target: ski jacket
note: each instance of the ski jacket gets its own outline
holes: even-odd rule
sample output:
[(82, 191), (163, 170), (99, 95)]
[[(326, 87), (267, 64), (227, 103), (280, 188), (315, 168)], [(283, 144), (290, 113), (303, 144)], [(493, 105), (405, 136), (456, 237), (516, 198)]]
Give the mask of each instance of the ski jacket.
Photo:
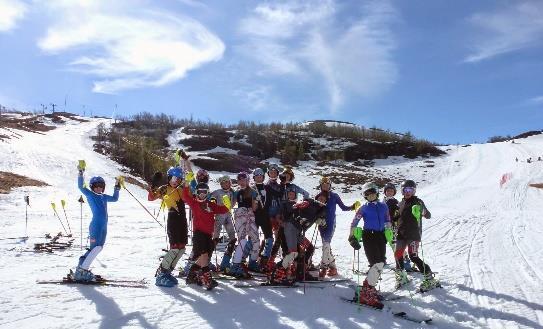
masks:
[(185, 204), (182, 197), (182, 185), (177, 186), (179, 187), (174, 188), (167, 184), (160, 187), (154, 190), (149, 190), (148, 197), (148, 201), (152, 201), (156, 200), (160, 198), (163, 202), (166, 207), (169, 211), (175, 211), (184, 214), (185, 212)]
[(293, 223), (295, 227), (304, 231), (310, 228), (313, 223), (319, 218), (324, 218), (326, 215), (326, 208), (321, 204), (312, 199), (307, 199), (300, 203), (293, 201), (288, 201), (283, 204), (283, 215), (284, 221)]
[(391, 225), (388, 207), (385, 203), (377, 201), (365, 203), (356, 213), (354, 218), (351, 224), (351, 228), (356, 227), (361, 219), (363, 219), (363, 230), (384, 231), (385, 228), (389, 228)]
[(114, 202), (118, 201), (120, 188), (114, 188), (114, 192), (112, 196), (105, 194), (99, 194), (95, 193), (89, 189), (84, 185), (84, 180), (83, 175), (78, 175), (78, 187), (82, 194), (85, 195), (93, 216), (92, 219), (93, 222), (107, 224), (108, 219), (107, 204), (109, 202)]
[(397, 227), (397, 222), (400, 215), (399, 212), (399, 202), (396, 198), (392, 197), (385, 197), (383, 201), (387, 204), (389, 211), (389, 213), (393, 227)]
[(421, 241), (421, 231), (422, 229), (421, 218), (417, 219), (414, 214), (413, 207), (420, 206), (421, 210), (421, 214), (426, 218), (431, 218), (431, 214), (427, 208), (422, 200), (415, 196), (410, 197), (412, 198), (402, 200), (399, 205), (399, 211), (400, 215), (398, 219), (397, 236), (397, 240), (404, 240)]
[(336, 217), (336, 207), (338, 206), (344, 211), (348, 211), (355, 210), (350, 206), (346, 206), (343, 202), (338, 194), (330, 191), (328, 199), (326, 203), (326, 221), (327, 227), (335, 225)]
[(241, 189), (234, 192), (234, 200), (237, 202), (238, 208), (247, 208), (252, 210), (253, 205), (253, 201), (257, 199), (258, 194), (255, 190), (248, 186), (245, 189)]
[(232, 205), (235, 203), (234, 194), (234, 190), (230, 188), (229, 190), (225, 190), (221, 188), (214, 191), (210, 194), (210, 199), (213, 198), (215, 199), (218, 205), (224, 205), (223, 200), (223, 196), (227, 194), (229, 198)]
[(190, 191), (189, 187), (184, 187), (182, 191), (182, 195), (183, 199), (187, 205), (191, 208), (192, 212), (193, 222), (193, 227), (194, 231), (202, 232), (209, 235), (213, 234), (215, 222), (214, 216), (217, 214), (224, 214), (229, 211), (227, 207), (223, 205), (219, 205), (214, 202), (207, 200), (200, 202), (195, 199)]
[(281, 207), (282, 190), (281, 185), (276, 181), (278, 180), (273, 180), (269, 179), (267, 183), (265, 184), (266, 188), (266, 194), (267, 192), (266, 199), (264, 205), (268, 212), (269, 210), (270, 209), (277, 209)]

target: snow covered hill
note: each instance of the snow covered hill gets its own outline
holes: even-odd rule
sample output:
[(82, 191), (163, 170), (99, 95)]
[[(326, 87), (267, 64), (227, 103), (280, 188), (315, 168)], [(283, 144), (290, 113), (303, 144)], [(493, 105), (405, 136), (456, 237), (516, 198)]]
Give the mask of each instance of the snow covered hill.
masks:
[[(427, 159), (414, 160), (392, 159), (376, 161), (376, 169), (386, 174), (410, 177), (421, 183), (418, 192), (434, 216), (424, 221), (423, 246), (425, 260), (438, 272), (444, 288), (423, 295), (413, 294), (422, 277), (414, 273), (411, 285), (397, 293), (406, 297), (389, 303), (392, 309), (433, 317), (433, 325), (419, 325), (396, 318), (387, 313), (361, 308), (341, 302), (339, 296), (352, 297), (353, 291), (345, 284), (315, 289), (238, 289), (233, 282), (221, 281), (220, 286), (211, 292), (182, 283), (176, 288), (159, 288), (153, 285), (153, 276), (166, 243), (164, 230), (148, 215), (126, 191), (121, 191), (120, 202), (110, 205), (107, 244), (94, 265), (94, 272), (113, 278), (146, 278), (149, 283), (146, 289), (106, 287), (40, 285), (34, 283), (39, 279), (58, 279), (75, 266), (80, 253), (80, 212), (75, 167), (78, 159), (88, 160), (86, 179), (98, 173), (106, 178), (108, 193), (112, 190), (114, 177), (122, 173), (121, 168), (111, 160), (92, 151), (92, 141), (88, 138), (100, 122), (108, 123), (107, 119), (94, 119), (86, 123), (70, 120), (43, 135), (23, 131), (21, 137), (0, 141), (0, 171), (7, 171), (45, 181), (49, 187), (18, 188), (7, 195), (0, 195), (0, 251), (0, 328), (107, 328), (130, 327), (160, 328), (410, 328), (434, 326), (440, 328), (543, 328), (543, 253), (541, 205), (543, 201), (543, 190), (526, 187), (529, 182), (543, 182), (543, 162), (526, 163), (525, 158), (543, 156), (543, 135), (528, 137), (517, 142), (448, 147), (447, 156), (433, 159), (434, 167), (426, 167)], [(61, 231), (61, 227), (51, 208), (51, 201), (59, 205), (62, 199), (67, 201), (66, 210), (76, 241), (75, 248), (50, 254), (29, 252), (35, 242), (44, 242), (43, 234)], [(346, 277), (352, 278), (353, 252), (346, 240), (353, 213), (338, 211), (338, 224), (332, 245), (340, 272)], [(296, 183), (314, 192), (319, 177), (308, 176), (312, 163), (306, 163), (296, 170)], [(158, 211), (158, 204), (146, 202), (146, 191), (127, 183), (127, 188), (152, 211)], [(393, 289), (393, 273), (389, 268), (384, 271), (380, 289), (387, 292)], [(11, 239), (25, 234), (25, 194), (30, 196), (28, 240)], [(83, 204), (83, 244), (85, 246), (90, 210)], [(339, 193), (347, 205), (362, 197), (354, 191), (350, 194)], [(366, 268), (365, 256), (361, 254), (361, 268)], [(510, 178), (500, 187), (501, 177)], [(320, 249), (313, 260), (320, 260)], [(392, 259), (390, 248), (386, 253)]]

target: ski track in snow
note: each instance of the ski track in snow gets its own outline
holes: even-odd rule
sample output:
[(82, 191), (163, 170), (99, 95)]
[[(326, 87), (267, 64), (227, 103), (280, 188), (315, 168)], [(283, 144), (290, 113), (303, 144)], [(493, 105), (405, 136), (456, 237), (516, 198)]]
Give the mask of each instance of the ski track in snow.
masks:
[[(216, 290), (208, 292), (196, 286), (186, 286), (182, 281), (175, 289), (154, 287), (154, 273), (166, 242), (163, 229), (123, 190), (118, 203), (109, 204), (108, 236), (105, 248), (93, 265), (94, 272), (113, 278), (146, 279), (149, 283), (146, 289), (104, 287), (36, 285), (37, 279), (59, 279), (75, 265), (80, 254), (80, 212), (75, 167), (78, 159), (88, 160), (86, 179), (99, 174), (106, 178), (106, 193), (111, 193), (114, 177), (122, 173), (119, 165), (93, 151), (90, 136), (99, 123), (110, 123), (105, 119), (93, 119), (88, 123), (70, 121), (43, 135), (18, 131), (21, 136), (0, 143), (0, 170), (13, 172), (45, 181), (52, 186), (19, 188), (6, 195), (0, 195), (0, 210), (2, 214), (0, 245), (0, 283), (2, 287), (0, 302), (0, 328), (105, 328), (128, 327), (161, 328), (268, 328), (405, 328), (429, 327), (396, 319), (388, 314), (344, 304), (337, 296), (352, 297), (353, 291), (348, 286), (352, 281), (321, 289), (271, 289), (239, 289), (232, 286), (237, 282), (222, 281)], [(543, 182), (543, 162), (524, 163), (525, 158), (543, 156), (543, 136), (533, 136), (513, 144), (506, 142), (465, 147), (449, 146), (448, 155), (433, 159), (436, 167), (420, 169), (426, 159), (406, 160), (399, 159), (379, 160), (375, 169), (394, 175), (400, 174), (420, 182), (418, 193), (434, 216), (423, 221), (423, 244), (424, 258), (439, 276), (444, 288), (423, 294), (413, 294), (422, 279), (420, 274), (411, 275), (412, 282), (397, 293), (407, 297), (389, 303), (393, 309), (433, 317), (433, 326), (441, 328), (543, 328), (543, 276), (540, 271), (543, 266), (543, 223), (540, 213), (543, 191), (527, 187), (528, 182)], [(55, 202), (63, 221), (60, 199), (67, 200), (67, 211), (77, 247), (51, 254), (23, 252), (37, 242), (44, 242), (43, 234), (61, 231), (59, 221), (53, 214), (50, 203)], [(340, 272), (349, 277), (353, 262), (353, 251), (346, 241), (353, 213), (338, 210), (336, 231), (332, 246)], [(315, 195), (318, 177), (310, 177), (298, 169), (295, 182)], [(30, 196), (28, 242), (2, 238), (24, 236), (24, 196)], [(145, 191), (127, 183), (127, 188), (155, 214), (160, 204), (147, 202)], [(394, 283), (394, 274), (387, 265), (379, 286), (382, 291), (392, 291)], [(83, 204), (83, 244), (85, 246), (90, 210)], [(339, 193), (346, 205), (361, 198), (358, 192)], [(502, 174), (513, 172), (512, 178), (500, 189), (499, 182)], [(183, 136), (177, 129), (168, 140), (172, 146)], [(360, 270), (368, 267), (362, 252)], [(317, 264), (320, 259), (320, 247), (313, 259)], [(386, 251), (390, 263), (392, 256), (390, 249)], [(157, 220), (164, 222), (164, 213)]]

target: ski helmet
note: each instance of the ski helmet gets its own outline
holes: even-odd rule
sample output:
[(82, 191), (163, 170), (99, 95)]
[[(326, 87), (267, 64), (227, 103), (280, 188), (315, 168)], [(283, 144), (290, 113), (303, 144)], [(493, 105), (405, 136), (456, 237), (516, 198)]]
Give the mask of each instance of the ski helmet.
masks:
[(220, 185), (221, 184), (226, 182), (231, 183), (231, 180), (229, 176), (227, 175), (223, 175), (225, 176), (221, 176), (218, 181), (219, 181)]
[(179, 167), (170, 167), (167, 172), (168, 178), (169, 181), (171, 178), (172, 177), (176, 177), (179, 179), (183, 179), (183, 170)]
[(238, 182), (240, 180), (248, 180), (249, 177), (246, 172), (241, 172), (237, 174), (237, 178)]
[(397, 190), (396, 191), (396, 186), (392, 183), (388, 182), (390, 183), (385, 184), (384, 188), (383, 190), (385, 194), (387, 190), (392, 189), (394, 191), (394, 195), (396, 194)]
[[(200, 182), (200, 183), (197, 184), (196, 189), (196, 195), (199, 200), (206, 200), (209, 193), (209, 188), (208, 184)], [(200, 197), (201, 195), (205, 195), (205, 197)]]
[(416, 189), (416, 183), (412, 180), (405, 180), (401, 185), (402, 191), (402, 193), (405, 188), (409, 188)]
[(288, 194), (292, 192), (293, 194), (294, 192), (297, 196), (297, 193), (296, 186), (292, 184), (287, 184), (285, 187), (285, 192), (288, 198)]
[(265, 174), (263, 170), (263, 169), (260, 168), (256, 168), (253, 172), (253, 179), (256, 176), (264, 176)]
[(204, 169), (199, 169), (196, 175), (196, 178), (197, 182), (201, 182), (206, 183), (209, 181), (209, 176), (208, 172)]
[(365, 198), (372, 194), (376, 194), (378, 197), (378, 186), (372, 182), (368, 182), (363, 185), (362, 190)]
[(91, 190), (95, 188), (96, 187), (100, 187), (104, 189), (105, 187), (105, 180), (100, 176), (95, 176), (90, 179), (89, 184)]
[(280, 173), (279, 168), (277, 164), (270, 164), (268, 167), (268, 176), (271, 171), (275, 170), (278, 175)]

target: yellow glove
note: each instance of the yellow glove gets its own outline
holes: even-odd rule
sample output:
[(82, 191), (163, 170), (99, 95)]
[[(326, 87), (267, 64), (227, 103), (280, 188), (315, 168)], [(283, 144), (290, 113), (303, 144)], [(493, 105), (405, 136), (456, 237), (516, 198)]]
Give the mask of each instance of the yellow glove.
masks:
[(116, 178), (116, 182), (115, 186), (122, 187), (124, 188), (125, 187), (124, 184), (124, 178), (123, 176), (119, 176)]
[(354, 202), (352, 208), (354, 209), (352, 210), (358, 211), (358, 210), (361, 206), (361, 202), (357, 200), (357, 201)]
[(223, 195), (222, 197), (223, 205), (229, 209), (227, 210), (231, 210), (231, 206), (232, 207), (230, 199), (228, 195)]
[(78, 160), (77, 170), (78, 169), (80, 171), (84, 171), (86, 168), (86, 164), (85, 160)]
[(185, 176), (185, 182), (190, 183), (194, 178), (194, 173), (192, 172), (187, 172)]

